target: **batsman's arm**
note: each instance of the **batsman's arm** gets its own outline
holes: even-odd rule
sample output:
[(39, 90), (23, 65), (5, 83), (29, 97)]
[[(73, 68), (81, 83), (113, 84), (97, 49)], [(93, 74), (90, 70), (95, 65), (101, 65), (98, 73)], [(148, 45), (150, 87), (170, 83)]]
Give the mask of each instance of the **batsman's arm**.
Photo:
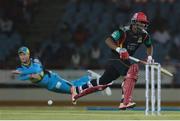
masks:
[(116, 45), (116, 42), (120, 41), (122, 37), (123, 33), (121, 30), (115, 30), (105, 41), (105, 42), (109, 48), (112, 48), (110, 49), (114, 50), (119, 53), (121, 49), (120, 47)]
[(111, 37), (108, 37), (105, 41), (105, 42), (109, 48), (114, 49), (112, 50), (116, 50), (117, 46), (113, 41)]
[(144, 41), (144, 45), (146, 46), (147, 50), (146, 49), (147, 55), (147, 56), (151, 56), (152, 58), (153, 52), (153, 41), (150, 36), (151, 35), (146, 35), (146, 39)]
[(147, 52), (147, 55), (150, 56), (154, 55), (153, 54), (153, 45), (149, 46), (151, 47), (147, 47), (147, 51), (146, 49)]

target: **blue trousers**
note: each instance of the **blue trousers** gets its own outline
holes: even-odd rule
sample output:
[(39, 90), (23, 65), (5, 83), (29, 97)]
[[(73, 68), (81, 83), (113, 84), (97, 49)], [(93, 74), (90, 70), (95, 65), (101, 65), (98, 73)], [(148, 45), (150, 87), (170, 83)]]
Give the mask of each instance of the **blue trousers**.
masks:
[(56, 73), (51, 72), (48, 76), (48, 74), (45, 75), (41, 81), (37, 83), (40, 86), (46, 88), (50, 91), (56, 92), (58, 93), (62, 93), (71, 94), (71, 87), (74, 86), (80, 86), (86, 84), (89, 80), (90, 82), (90, 79), (88, 75), (83, 76), (78, 79), (69, 81), (66, 80), (61, 77)]

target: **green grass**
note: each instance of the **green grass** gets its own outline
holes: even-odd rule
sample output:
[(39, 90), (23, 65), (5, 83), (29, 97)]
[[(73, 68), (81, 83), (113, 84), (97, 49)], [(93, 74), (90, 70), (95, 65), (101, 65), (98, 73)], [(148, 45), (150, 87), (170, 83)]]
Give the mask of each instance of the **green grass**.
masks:
[(123, 119), (130, 120), (176, 120), (180, 119), (180, 112), (170, 111), (163, 111), (160, 116), (146, 116), (144, 115), (144, 111), (90, 111), (83, 109), (85, 108), (73, 107), (0, 107), (0, 120), (22, 120), (20, 119), (27, 120), (67, 120), (81, 120), (85, 119), (94, 120), (125, 120)]

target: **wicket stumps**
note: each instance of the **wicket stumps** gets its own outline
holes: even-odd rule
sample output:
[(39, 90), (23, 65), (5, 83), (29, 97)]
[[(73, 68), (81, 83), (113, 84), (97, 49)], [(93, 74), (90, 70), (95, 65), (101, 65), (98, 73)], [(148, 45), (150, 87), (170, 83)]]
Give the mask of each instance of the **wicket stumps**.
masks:
[[(152, 115), (156, 115), (154, 114), (160, 115), (161, 107), (161, 65), (158, 63), (154, 63), (152, 64), (146, 64), (145, 67), (145, 72), (146, 88), (145, 94), (146, 102), (145, 115), (149, 115), (150, 111)], [(158, 66), (157, 70), (156, 68), (155, 70), (154, 66)], [(157, 83), (157, 94), (156, 91), (156, 86), (155, 86)], [(151, 100), (148, 98), (150, 97), (149, 92), (151, 95)], [(149, 107), (149, 103), (151, 103), (151, 108)], [(151, 84), (151, 89), (150, 88), (149, 84), (150, 86)], [(150, 93), (150, 91), (150, 89), (152, 91)], [(156, 102), (157, 99), (157, 104)]]

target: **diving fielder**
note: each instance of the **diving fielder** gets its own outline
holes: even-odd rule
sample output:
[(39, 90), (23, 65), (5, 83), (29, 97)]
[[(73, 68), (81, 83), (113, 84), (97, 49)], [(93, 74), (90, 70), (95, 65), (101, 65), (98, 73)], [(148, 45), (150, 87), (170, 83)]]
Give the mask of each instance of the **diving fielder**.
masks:
[(61, 93), (71, 94), (71, 92), (70, 90), (72, 86), (80, 86), (86, 83), (92, 79), (97, 77), (93, 77), (90, 75), (86, 75), (76, 80), (68, 81), (59, 76), (58, 74), (51, 71), (46, 70), (38, 59), (36, 59), (30, 58), (30, 50), (26, 47), (21, 47), (20, 49), (19, 47), (18, 53), (21, 64), (20, 65), (16, 70), (12, 71), (13, 74), (15, 78), (22, 81), (26, 81), (30, 80), (33, 84), (39, 85), (37, 86), (43, 87), (49, 90), (54, 92)]

